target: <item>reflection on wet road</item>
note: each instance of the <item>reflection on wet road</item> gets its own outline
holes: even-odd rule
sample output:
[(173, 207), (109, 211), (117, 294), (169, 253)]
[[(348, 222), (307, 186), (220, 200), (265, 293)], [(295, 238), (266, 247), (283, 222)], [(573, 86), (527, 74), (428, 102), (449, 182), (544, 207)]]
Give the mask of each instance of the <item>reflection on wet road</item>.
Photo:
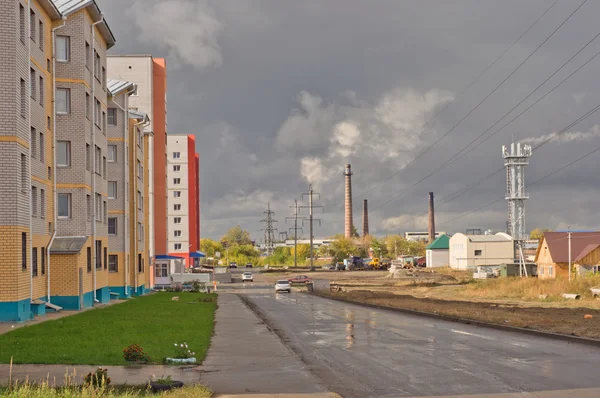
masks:
[(278, 294), (250, 291), (241, 295), (247, 298), (251, 307), (294, 349), (331, 391), (335, 391), (346, 397), (388, 397), (503, 393), (600, 387), (600, 378), (596, 377), (600, 352), (598, 348), (539, 337), (519, 334), (379, 310), (328, 300), (300, 293)]

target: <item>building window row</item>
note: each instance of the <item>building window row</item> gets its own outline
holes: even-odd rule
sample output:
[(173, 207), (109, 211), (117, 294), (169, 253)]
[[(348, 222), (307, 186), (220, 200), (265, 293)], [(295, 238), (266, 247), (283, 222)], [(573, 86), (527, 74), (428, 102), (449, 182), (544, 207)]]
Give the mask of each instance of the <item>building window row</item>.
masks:
[(108, 268), (109, 272), (118, 272), (118, 255), (109, 255), (108, 258)]
[(107, 148), (108, 150), (108, 156), (107, 158), (108, 162), (117, 162), (117, 146), (113, 144), (109, 144)]
[[(38, 188), (32, 185), (31, 190), (32, 199), (31, 204), (31, 212), (33, 217), (38, 217), (38, 208), (39, 210), (39, 215), (41, 219), (45, 219), (46, 215), (46, 193), (44, 189), (39, 190), (39, 198), (38, 196)], [(38, 198), (40, 199), (38, 203)]]

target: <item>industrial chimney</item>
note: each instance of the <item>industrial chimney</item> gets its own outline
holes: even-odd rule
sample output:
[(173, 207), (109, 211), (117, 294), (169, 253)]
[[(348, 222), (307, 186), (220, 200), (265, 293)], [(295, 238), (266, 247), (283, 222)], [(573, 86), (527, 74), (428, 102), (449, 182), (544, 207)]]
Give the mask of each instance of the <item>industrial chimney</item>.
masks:
[(429, 240), (430, 244), (434, 239), (435, 241), (435, 225), (434, 204), (434, 194), (433, 192), (429, 192), (429, 232), (428, 230), (429, 236)]
[(352, 192), (351, 179), (352, 173), (350, 164), (347, 164), (345, 168), (344, 174), (345, 178), (345, 238), (352, 238), (353, 228), (353, 222), (352, 199)]
[(368, 214), (368, 204), (367, 199), (364, 199), (363, 204), (363, 237), (367, 237), (369, 234)]

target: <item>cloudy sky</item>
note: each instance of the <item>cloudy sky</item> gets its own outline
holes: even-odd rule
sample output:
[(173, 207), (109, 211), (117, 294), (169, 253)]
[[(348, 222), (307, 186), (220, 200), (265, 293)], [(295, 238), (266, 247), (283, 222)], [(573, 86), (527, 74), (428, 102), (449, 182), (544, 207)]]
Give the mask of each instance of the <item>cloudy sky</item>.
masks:
[[(583, 0), (460, 0), (97, 0), (118, 40), (111, 53), (148, 53), (168, 59), (168, 93), (169, 133), (195, 133), (201, 160), (201, 236), (217, 238), (238, 223), (260, 241), (262, 213), (270, 201), (280, 231), (288, 230), (283, 218), (290, 215), (288, 207), (312, 184), (321, 195), (323, 225), (315, 230), (316, 237), (343, 232), (343, 164), (352, 163), (356, 225), (360, 228), (363, 199), (369, 199), (371, 233), (378, 235), (426, 229), (427, 192), (435, 191), (437, 229), (448, 232), (464, 231), (469, 226), (503, 231), (507, 216), (505, 175), (502, 171), (485, 180), (503, 165), (501, 146), (519, 140), (535, 145), (562, 130), (600, 103), (599, 55), (526, 112), (491, 137), (497, 131), (600, 51), (600, 37), (590, 44), (504, 119), (499, 120), (599, 33), (600, 2), (588, 1), (544, 43)], [(527, 227), (598, 229), (599, 151), (528, 188)], [(568, 129), (560, 137), (535, 151), (525, 175), (532, 183), (600, 147), (600, 111)], [(547, 13), (464, 93), (462, 92), (543, 14)], [(448, 161), (484, 133), (471, 147), (491, 135), (483, 144), (440, 169)], [(443, 199), (478, 182), (485, 181), (444, 204)], [(522, 63), (518, 69), (491, 94)]]

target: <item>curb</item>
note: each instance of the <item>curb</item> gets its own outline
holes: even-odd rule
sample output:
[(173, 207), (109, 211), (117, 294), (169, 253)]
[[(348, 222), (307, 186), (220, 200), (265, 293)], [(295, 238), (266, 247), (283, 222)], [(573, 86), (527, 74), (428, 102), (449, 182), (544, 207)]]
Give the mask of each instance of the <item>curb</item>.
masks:
[(312, 292), (311, 295), (331, 300), (347, 303), (354, 304), (365, 307), (402, 313), (441, 320), (465, 324), (473, 325), (486, 328), (531, 335), (561, 340), (571, 343), (576, 343), (600, 347), (600, 340), (577, 336), (543, 331), (513, 326), (503, 325), (474, 320), (446, 315), (401, 308), (390, 307), (367, 303), (353, 301), (348, 299), (324, 295)]

